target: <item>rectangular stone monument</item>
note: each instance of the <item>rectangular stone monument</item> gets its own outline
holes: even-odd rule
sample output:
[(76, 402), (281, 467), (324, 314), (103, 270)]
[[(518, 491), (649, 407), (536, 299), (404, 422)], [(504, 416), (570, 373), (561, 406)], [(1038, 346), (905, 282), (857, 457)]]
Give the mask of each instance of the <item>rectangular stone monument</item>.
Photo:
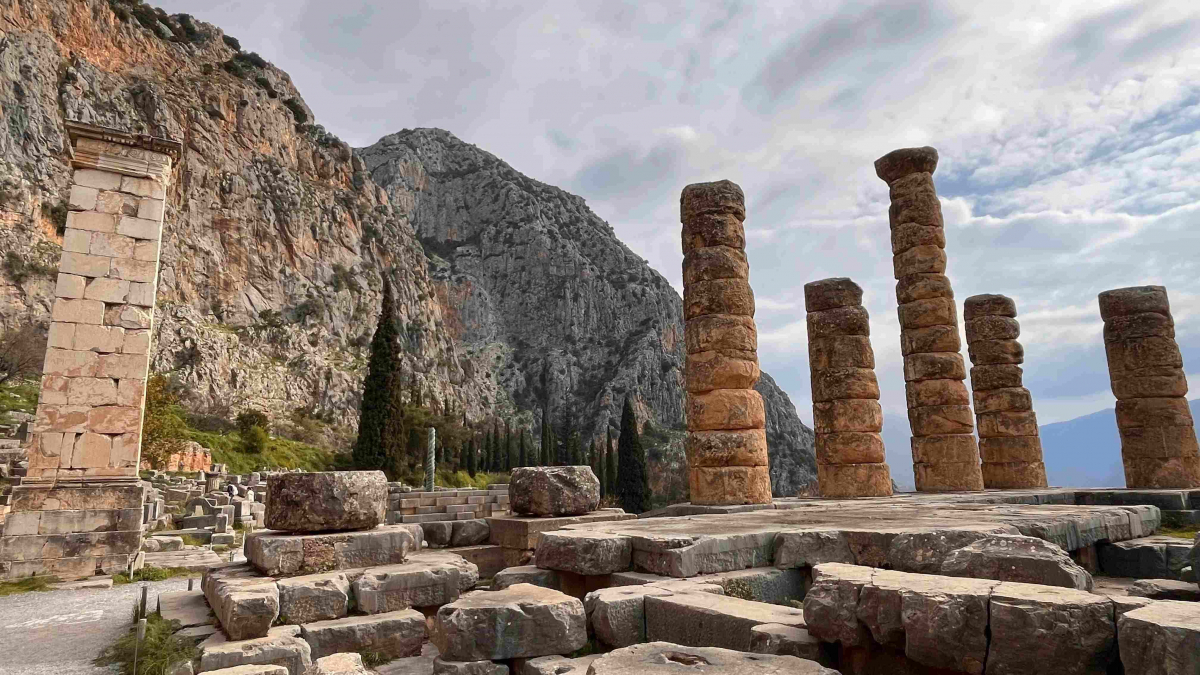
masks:
[(153, 310), (166, 191), (174, 164), (180, 159), (182, 147), (178, 142), (68, 121), (69, 153), (74, 170), (39, 404), (28, 449), (29, 473), (12, 491), (11, 506), (0, 541), (0, 579), (49, 573), (65, 579), (124, 570), (140, 547), (143, 489), (138, 479), (142, 417), (149, 358)]

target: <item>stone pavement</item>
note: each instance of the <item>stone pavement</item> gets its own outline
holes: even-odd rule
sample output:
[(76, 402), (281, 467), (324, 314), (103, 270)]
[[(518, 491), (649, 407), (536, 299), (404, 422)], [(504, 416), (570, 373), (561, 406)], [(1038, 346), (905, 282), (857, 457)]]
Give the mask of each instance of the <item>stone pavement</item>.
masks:
[[(6, 647), (0, 654), (0, 675), (96, 675), (117, 673), (115, 666), (103, 668), (92, 665), (92, 660), (128, 628), (136, 600), (140, 597), (140, 584), (130, 584), (109, 589), (74, 591), (31, 592), (0, 598), (0, 630)], [(185, 577), (150, 583), (149, 603), (152, 609), (159, 592), (186, 590), (188, 581)]]

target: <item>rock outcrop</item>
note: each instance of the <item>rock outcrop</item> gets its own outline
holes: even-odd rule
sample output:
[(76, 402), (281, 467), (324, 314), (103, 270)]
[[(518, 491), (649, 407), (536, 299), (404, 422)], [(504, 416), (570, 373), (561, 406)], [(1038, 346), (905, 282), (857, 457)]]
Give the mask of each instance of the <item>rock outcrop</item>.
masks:
[[(606, 426), (616, 426), (625, 392), (636, 391), (638, 416), (664, 439), (650, 458), (661, 477), (682, 476), (684, 412), (682, 300), (665, 279), (619, 241), (581, 198), (525, 177), (494, 156), (437, 129), (404, 130), (358, 151), (320, 128), (287, 74), (253, 54), (233, 48), (219, 28), (184, 15), (151, 14), (104, 0), (34, 0), (1, 6), (0, 76), (16, 85), (0, 90), (0, 107), (8, 123), (0, 126), (0, 249), (13, 261), (0, 270), (0, 328), (48, 319), (69, 175), (63, 151), (65, 119), (180, 139), (186, 148), (170, 193), (164, 231), (152, 369), (171, 372), (187, 392), (189, 409), (227, 417), (252, 406), (280, 418), (297, 409), (356, 425), (359, 394), (386, 273), (396, 290), (407, 378), (430, 400), (450, 401), (471, 420), (498, 413), (534, 428), (547, 401), (555, 420), (569, 409), (588, 423), (584, 439), (604, 439)], [(791, 495), (815, 478), (811, 432), (800, 423), (788, 398), (765, 373), (756, 387), (764, 399), (774, 494)], [(665, 480), (653, 486), (673, 499), (685, 498), (686, 479)]]

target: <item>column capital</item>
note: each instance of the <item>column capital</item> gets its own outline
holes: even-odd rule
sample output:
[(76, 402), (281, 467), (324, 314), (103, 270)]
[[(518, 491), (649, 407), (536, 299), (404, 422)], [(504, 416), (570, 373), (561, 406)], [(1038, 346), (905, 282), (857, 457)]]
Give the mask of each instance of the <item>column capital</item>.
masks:
[(67, 151), (74, 168), (103, 170), (130, 177), (154, 179), (166, 185), (173, 167), (181, 158), (184, 146), (178, 141), (142, 134), (131, 134), (123, 131), (75, 121), (67, 121), (65, 125), (69, 140)]

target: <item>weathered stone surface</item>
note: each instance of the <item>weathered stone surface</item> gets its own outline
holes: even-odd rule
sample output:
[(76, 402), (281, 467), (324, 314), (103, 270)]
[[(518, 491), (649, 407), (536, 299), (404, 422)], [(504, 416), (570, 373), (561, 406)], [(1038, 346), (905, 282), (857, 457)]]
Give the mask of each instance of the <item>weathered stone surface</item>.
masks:
[(418, 523), (423, 532), (424, 541), (431, 547), (436, 548), (446, 547), (450, 545), (453, 531), (454, 521), (433, 521), (435, 522)]
[(490, 527), (486, 519), (454, 520), (450, 545), (454, 547), (473, 546), (487, 543), (490, 537)]
[(508, 675), (510, 670), (507, 665), (487, 660), (462, 662), (456, 661), (448, 661), (438, 657), (433, 662), (433, 675)]
[(837, 671), (831, 670), (814, 662), (791, 656), (754, 654), (712, 647), (689, 647), (663, 642), (653, 642), (623, 648), (604, 655), (592, 662), (588, 675), (658, 675), (692, 673), (719, 673), (726, 675), (837, 675)]
[(310, 645), (312, 658), (319, 658), (339, 652), (372, 652), (395, 658), (413, 656), (420, 653), (422, 643), (426, 634), (426, 618), (414, 608), (365, 616), (356, 616), (303, 624), (300, 636)]
[(990, 646), (987, 656), (987, 674), (1012, 675), (1036, 672), (1104, 675), (1116, 659), (1115, 646), (1117, 637), (1112, 605), (1106, 597), (1085, 592), (1024, 583), (1001, 583), (992, 590), (990, 601)]
[(313, 534), (290, 534), (267, 530), (257, 531), (247, 535), (244, 548), (247, 558), (263, 574), (281, 575), (311, 574), (341, 569), (349, 569), (402, 563), (411, 552), (420, 550), (423, 534), (418, 525), (389, 525), (363, 531)]
[(1177, 579), (1183, 567), (1189, 564), (1192, 546), (1187, 540), (1163, 536), (1151, 536), (1104, 544), (1098, 548), (1099, 567), (1108, 576), (1128, 577), (1142, 579)]
[(350, 602), (350, 583), (345, 573), (333, 572), (278, 580), (277, 584), (279, 592), (279, 622), (285, 624), (302, 624), (345, 617), (348, 613)]
[(232, 564), (207, 570), (202, 580), (203, 592), (226, 634), (232, 640), (241, 640), (265, 637), (279, 615), (279, 592), (274, 578), (261, 576), (246, 564)]
[(685, 441), (689, 467), (762, 466), (768, 466), (769, 458), (766, 433), (765, 429), (746, 429), (742, 430), (708, 431), (694, 431), (688, 434)]
[[(754, 568), (694, 577), (688, 580), (693, 583), (719, 586), (726, 596), (776, 605), (786, 605), (793, 601), (800, 601), (805, 593), (806, 575), (797, 569)], [(662, 586), (661, 582), (656, 585)]]
[(898, 571), (928, 574), (939, 574), (946, 557), (952, 552), (994, 534), (1017, 534), (1017, 529), (1010, 526), (965, 526), (958, 528), (940, 528), (899, 533), (890, 540), (886, 554), (887, 566)]
[(512, 510), (515, 514), (538, 516), (579, 516), (595, 510), (599, 504), (599, 482), (588, 466), (560, 466), (556, 467), (521, 467), (513, 470), (509, 490)]
[(310, 675), (369, 675), (370, 671), (367, 670), (363, 663), (362, 658), (358, 653), (340, 653), (315, 659)]
[(545, 532), (541, 535), (535, 555), (537, 567), (587, 575), (602, 575), (629, 569), (632, 555), (632, 541), (627, 537), (602, 534)]
[(518, 584), (500, 591), (479, 591), (470, 593), (439, 609), (432, 637), (444, 659), (464, 661), (494, 660), (572, 653), (586, 643), (586, 615), (581, 601), (556, 591), (527, 584)]
[(384, 522), (387, 499), (387, 485), (385, 475), (379, 471), (337, 471), (339, 472), (283, 473), (270, 476), (267, 482), (267, 508), (265, 518), (266, 527), (273, 530), (295, 532), (314, 532), (370, 529)]
[(409, 562), (399, 565), (367, 569), (352, 584), (359, 611), (371, 614), (390, 612), (416, 607), (440, 606), (453, 601), (462, 593), (474, 587), (478, 580), (478, 570), (476, 566), (451, 553), (436, 553), (430, 552), (412, 556)]
[(181, 628), (185, 628), (209, 624), (211, 615), (202, 591), (168, 591), (158, 594), (158, 612), (165, 621), (178, 621)]
[(749, 651), (751, 641), (750, 630), (753, 626), (769, 623), (797, 626), (804, 626), (804, 612), (797, 609), (705, 593), (681, 593), (666, 595), (645, 595), (646, 638), (651, 641), (663, 641), (692, 646), (712, 646), (743, 651)]
[(645, 598), (649, 595), (669, 595), (672, 591), (652, 586), (648, 585), (620, 586), (596, 590), (587, 594), (584, 599), (585, 610), (589, 627), (599, 641), (608, 647), (618, 648), (646, 642), (646, 625)]
[(578, 524), (636, 519), (637, 515), (625, 513), (618, 509), (596, 511), (581, 516), (550, 518), (541, 518), (518, 516), (508, 516), (492, 517), (487, 519), (490, 529), (490, 543), (510, 549), (536, 549), (541, 533), (561, 529)]
[(199, 672), (204, 672), (244, 665), (277, 665), (285, 667), (290, 675), (307, 675), (312, 664), (310, 647), (302, 638), (280, 635), (237, 641), (222, 642), (202, 647)]
[(1073, 561), (1067, 553), (1057, 546), (1038, 538), (1015, 535), (990, 535), (949, 553), (943, 561), (940, 571), (943, 575), (1056, 586), (1091, 591), (1093, 584), (1092, 576)]
[(1144, 579), (1134, 583), (1128, 591), (1129, 595), (1148, 598), (1156, 600), (1170, 600), (1200, 602), (1200, 591), (1195, 580), (1155, 579)]
[(1126, 612), (1118, 621), (1117, 630), (1120, 658), (1126, 673), (1137, 673), (1147, 675), (1182, 675), (1200, 671), (1200, 603), (1172, 601), (1158, 601), (1144, 607)]
[(763, 624), (751, 628), (751, 653), (793, 656), (827, 665), (833, 660), (828, 649), (823, 647), (819, 640), (812, 636), (807, 629), (779, 624)]
[[(288, 675), (289, 671), (287, 667), (276, 665), (242, 665), (211, 671), (206, 671), (214, 675)], [(175, 671), (169, 671), (168, 675), (189, 675), (193, 674), (192, 665), (189, 661), (184, 664), (180, 664)]]
[(573, 659), (560, 656), (549, 656), (514, 660), (513, 675), (588, 675), (590, 664), (603, 655), (598, 653)]
[(523, 566), (509, 567), (494, 575), (491, 590), (502, 590), (516, 584), (525, 583), (555, 590), (562, 590), (560, 577), (557, 571), (552, 569), (543, 569), (536, 566)]

